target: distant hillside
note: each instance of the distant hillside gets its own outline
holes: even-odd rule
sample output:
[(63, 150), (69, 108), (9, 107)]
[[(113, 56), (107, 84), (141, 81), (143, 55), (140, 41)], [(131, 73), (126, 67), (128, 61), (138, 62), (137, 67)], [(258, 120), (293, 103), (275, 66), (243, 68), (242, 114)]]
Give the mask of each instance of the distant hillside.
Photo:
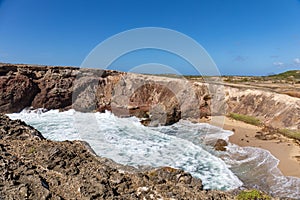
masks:
[(300, 70), (289, 70), (291, 71), (287, 71), (279, 74), (267, 76), (269, 77), (279, 79), (285, 79), (289, 78), (300, 79)]

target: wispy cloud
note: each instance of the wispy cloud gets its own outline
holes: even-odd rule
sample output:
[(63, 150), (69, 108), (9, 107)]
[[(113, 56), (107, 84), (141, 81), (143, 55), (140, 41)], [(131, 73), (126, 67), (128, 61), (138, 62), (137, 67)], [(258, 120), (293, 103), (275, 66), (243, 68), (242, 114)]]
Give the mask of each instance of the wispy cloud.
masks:
[(295, 67), (300, 67), (300, 58), (294, 58), (292, 62), (290, 63), (284, 63), (280, 61), (274, 62), (273, 63), (274, 66), (282, 68)]
[(240, 55), (239, 55), (235, 57), (234, 60), (234, 61), (239, 62), (244, 62), (247, 58)]
[(294, 61), (294, 64), (298, 66), (299, 65), (300, 67), (300, 58), (296, 58), (292, 61)]
[(286, 67), (286, 65), (282, 62), (273, 62), (273, 65), (279, 67)]

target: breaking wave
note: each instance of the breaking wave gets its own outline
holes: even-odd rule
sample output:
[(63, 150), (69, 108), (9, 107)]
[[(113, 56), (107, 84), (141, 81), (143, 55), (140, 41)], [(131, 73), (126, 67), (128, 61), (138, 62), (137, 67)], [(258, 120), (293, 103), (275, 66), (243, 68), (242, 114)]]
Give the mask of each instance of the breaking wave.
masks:
[(280, 197), (300, 198), (300, 178), (288, 177), (283, 176), (277, 166), (279, 161), (268, 151), (259, 148), (245, 147), (240, 147), (230, 143), (226, 152), (215, 151), (210, 144), (219, 138), (221, 138), (228, 141), (228, 137), (234, 133), (211, 125), (202, 123), (195, 124), (188, 121), (182, 120), (177, 123), (170, 126), (152, 127), (146, 127), (140, 124), (138, 119), (134, 117), (128, 118), (118, 118), (109, 112), (103, 113), (83, 113), (72, 110), (61, 112), (57, 110), (53, 110), (46, 112), (42, 112), (42, 110), (28, 111), (25, 110), (20, 113), (8, 114), (11, 119), (20, 119), (31, 125), (40, 131), (46, 138), (57, 141), (70, 140), (82, 140), (87, 141), (96, 153), (100, 156), (110, 158), (122, 164), (138, 167), (142, 165), (157, 167), (162, 166), (169, 166), (182, 169), (201, 179), (205, 189), (209, 189), (228, 190), (237, 188), (242, 186), (260, 189), (270, 194)]

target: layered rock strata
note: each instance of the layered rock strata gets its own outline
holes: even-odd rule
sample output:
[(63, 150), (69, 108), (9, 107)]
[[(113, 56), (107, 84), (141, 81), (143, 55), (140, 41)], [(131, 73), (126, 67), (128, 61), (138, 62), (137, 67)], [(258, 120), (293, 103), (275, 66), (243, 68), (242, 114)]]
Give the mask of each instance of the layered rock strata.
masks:
[(198, 120), (202, 117), (224, 115), (232, 112), (256, 117), (269, 126), (279, 128), (300, 129), (300, 98), (262, 90), (228, 86), (223, 86), (221, 81), (205, 79), (206, 82), (189, 81), (183, 78), (176, 78), (148, 75), (133, 74), (108, 70), (82, 69), (71, 67), (52, 67), (44, 66), (0, 64), (0, 112), (8, 113), (19, 112), (26, 107), (64, 110), (72, 108), (79, 111), (86, 112), (103, 111), (108, 110), (119, 116), (138, 116), (145, 125), (170, 125), (182, 119)]

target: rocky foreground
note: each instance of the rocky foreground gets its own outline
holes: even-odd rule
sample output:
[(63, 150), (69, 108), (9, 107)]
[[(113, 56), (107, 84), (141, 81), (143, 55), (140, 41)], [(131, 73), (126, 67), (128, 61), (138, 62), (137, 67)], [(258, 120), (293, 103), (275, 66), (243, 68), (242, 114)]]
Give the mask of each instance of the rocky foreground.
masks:
[(127, 73), (107, 70), (85, 69), (70, 67), (53, 67), (29, 65), (0, 64), (0, 112), (6, 113), (19, 112), (27, 107), (51, 109), (73, 109), (86, 112), (111, 110), (116, 116), (136, 116), (143, 119), (143, 123), (147, 125), (167, 125), (172, 124), (182, 119), (198, 120), (204, 117), (222, 115), (230, 113), (237, 113), (256, 117), (268, 126), (276, 128), (300, 129), (300, 98), (292, 97), (285, 94), (279, 94), (272, 91), (227, 84), (223, 85), (222, 81), (213, 78), (202, 81), (193, 81), (182, 78), (178, 78), (144, 75)]
[(86, 143), (79, 141), (73, 141), (57, 142), (46, 140), (38, 131), (19, 120), (10, 120), (7, 116), (0, 114), (0, 199), (91, 199), (157, 199), (161, 198), (168, 199), (232, 199), (235, 197), (231, 194), (219, 191), (209, 191), (203, 190), (201, 180), (194, 178), (188, 173), (181, 170), (168, 167), (157, 168), (153, 169), (138, 169), (131, 167), (123, 166), (108, 159), (96, 156), (91, 150)]

